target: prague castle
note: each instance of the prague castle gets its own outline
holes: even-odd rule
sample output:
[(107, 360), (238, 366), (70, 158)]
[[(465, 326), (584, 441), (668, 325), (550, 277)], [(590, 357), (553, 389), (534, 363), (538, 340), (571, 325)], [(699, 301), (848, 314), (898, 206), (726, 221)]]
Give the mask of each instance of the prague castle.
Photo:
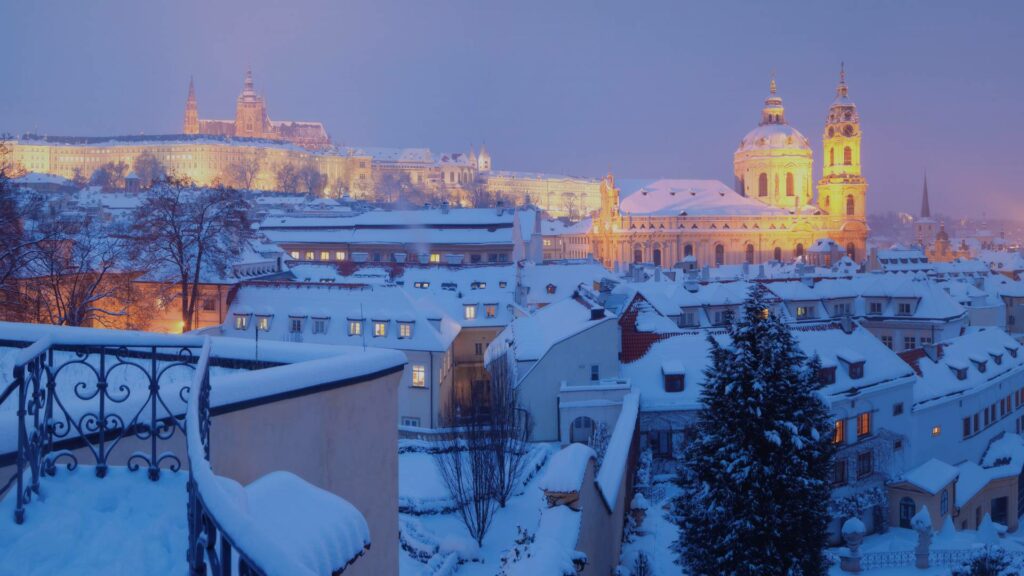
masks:
[(607, 267), (648, 261), (660, 266), (691, 265), (755, 264), (771, 260), (789, 260), (801, 257), (814, 246), (837, 245), (854, 261), (864, 258), (868, 230), (865, 219), (866, 183), (861, 170), (861, 128), (856, 106), (850, 99), (842, 70), (836, 95), (828, 111), (823, 132), (823, 176), (818, 182), (816, 200), (813, 188), (813, 151), (807, 138), (786, 122), (783, 102), (773, 78), (759, 124), (744, 137), (734, 154), (735, 191), (717, 180), (660, 180), (644, 182), (623, 198), (612, 175), (607, 176), (600, 184), (600, 207), (589, 226), (575, 227), (569, 245), (585, 246)]
[(235, 120), (208, 120), (199, 118), (193, 81), (190, 80), (185, 112), (183, 133), (191, 135), (198, 134), (286, 141), (304, 148), (316, 150), (328, 148), (331, 143), (323, 124), (316, 122), (270, 121), (264, 98), (255, 91), (252, 72), (247, 70), (243, 89), (236, 102)]

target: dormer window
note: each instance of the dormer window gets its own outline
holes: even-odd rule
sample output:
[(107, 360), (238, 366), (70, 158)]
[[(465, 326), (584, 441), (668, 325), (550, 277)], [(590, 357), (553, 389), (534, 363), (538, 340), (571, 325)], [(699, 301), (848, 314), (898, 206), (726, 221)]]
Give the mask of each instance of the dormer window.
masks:
[(662, 364), (663, 382), (664, 390), (671, 393), (682, 392), (685, 388), (685, 368), (681, 362), (677, 361), (668, 361)]
[(444, 282), (440, 285), (443, 290), (454, 291), (457, 289), (457, 284), (453, 282)]
[(1017, 358), (1018, 348), (1014, 347), (1008, 347), (1006, 348), (1012, 358)]
[(386, 337), (387, 333), (387, 321), (378, 320), (374, 321), (373, 334), (374, 337)]
[(362, 334), (362, 319), (349, 319), (348, 332), (350, 336), (357, 336)]
[(471, 283), (471, 289), (485, 289), (487, 285), (485, 282), (476, 281)]
[(270, 327), (271, 315), (256, 315), (256, 327), (258, 331), (268, 332)]
[(882, 315), (882, 302), (869, 302), (869, 314), (874, 315)]
[(798, 306), (796, 309), (796, 313), (797, 319), (805, 319), (814, 317), (814, 311), (813, 307), (809, 306)]
[(982, 360), (972, 359), (979, 373), (985, 373), (987, 370), (987, 361)]
[(413, 322), (399, 322), (399, 339), (407, 339), (412, 337), (413, 327)]
[(289, 317), (289, 333), (295, 334), (302, 333), (303, 329), (303, 317)]
[(495, 318), (496, 316), (497, 304), (486, 304), (485, 307), (485, 314), (487, 318)]
[(998, 353), (990, 353), (990, 355), (996, 365), (1001, 365), (1002, 363), (1003, 355)]
[(858, 362), (852, 363), (849, 366), (849, 377), (854, 380), (862, 378), (864, 375), (864, 367), (865, 363), (862, 361)]
[(248, 329), (249, 322), (250, 318), (250, 314), (234, 314), (235, 324), (235, 329), (237, 330), (244, 331)]
[(499, 288), (506, 288), (507, 286), (507, 282), (505, 281), (499, 281)]
[(965, 380), (967, 376), (967, 368), (953, 368), (954, 372), (958, 380)]
[(469, 304), (464, 306), (464, 318), (467, 320), (472, 320), (476, 318), (476, 304)]
[(818, 372), (818, 380), (821, 385), (830, 385), (836, 382), (836, 366), (831, 366), (829, 367), (821, 367)]
[(911, 315), (911, 304), (903, 302), (898, 304), (898, 309), (897, 314), (903, 316), (907, 316)]
[(557, 286), (553, 284), (549, 284), (546, 286), (546, 290), (547, 294), (555, 294), (557, 290)]

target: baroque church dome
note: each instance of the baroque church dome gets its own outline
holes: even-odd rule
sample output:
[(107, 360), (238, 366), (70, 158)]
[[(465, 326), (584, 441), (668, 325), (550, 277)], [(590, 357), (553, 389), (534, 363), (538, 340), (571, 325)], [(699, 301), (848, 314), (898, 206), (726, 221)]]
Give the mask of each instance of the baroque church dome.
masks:
[(776, 80), (772, 79), (770, 86), (770, 94), (765, 103), (760, 124), (746, 135), (741, 141), (737, 153), (761, 150), (788, 149), (811, 150), (808, 139), (796, 129), (786, 123), (781, 97), (777, 96)]

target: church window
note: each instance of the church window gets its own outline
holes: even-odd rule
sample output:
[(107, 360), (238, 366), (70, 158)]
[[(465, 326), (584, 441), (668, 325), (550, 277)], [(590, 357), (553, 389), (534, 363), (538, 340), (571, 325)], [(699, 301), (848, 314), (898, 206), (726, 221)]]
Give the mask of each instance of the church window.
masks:
[(638, 245), (634, 247), (634, 255), (633, 259), (634, 263), (641, 263), (643, 260), (642, 250), (641, 246)]
[(834, 148), (830, 148), (829, 153), (829, 163), (830, 167), (835, 165), (834, 152)]
[(652, 259), (655, 266), (661, 266), (661, 252), (660, 248), (653, 248)]
[(715, 262), (716, 266), (720, 266), (724, 264), (724, 245), (718, 243), (715, 247)]
[(768, 196), (768, 177), (766, 173), (760, 173), (758, 181), (758, 196), (763, 197)]
[(802, 243), (798, 243), (796, 246), (794, 251), (797, 258), (802, 257), (804, 254), (804, 247)]
[(693, 245), (691, 244), (686, 244), (684, 247), (684, 257), (688, 257), (693, 256)]
[(794, 196), (795, 190), (794, 177), (791, 172), (786, 174), (786, 195), (790, 197)]
[(779, 261), (783, 260), (782, 259), (782, 254), (781, 247), (775, 247), (773, 252), (773, 256), (774, 260)]
[(847, 254), (851, 260), (856, 261), (856, 248), (853, 243), (849, 243), (846, 248)]
[(754, 247), (752, 244), (748, 244), (745, 249), (745, 259), (746, 263), (751, 264), (754, 262)]
[(855, 215), (855, 203), (854, 199), (852, 195), (848, 195), (846, 201), (846, 215), (851, 216)]
[(852, 149), (849, 147), (844, 147), (844, 165), (852, 165)]

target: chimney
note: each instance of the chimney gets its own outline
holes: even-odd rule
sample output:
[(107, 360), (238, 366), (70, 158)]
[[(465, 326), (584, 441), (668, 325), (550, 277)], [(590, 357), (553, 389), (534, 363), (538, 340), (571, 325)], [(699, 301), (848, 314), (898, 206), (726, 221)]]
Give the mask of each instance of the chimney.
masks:
[(758, 269), (758, 278), (764, 278), (765, 276), (765, 271), (764, 264), (759, 264)]
[(660, 282), (662, 279), (661, 269), (660, 267), (656, 267), (654, 273), (654, 278), (655, 282)]
[(936, 344), (932, 343), (933, 344), (926, 344), (922, 345), (922, 348), (927, 357), (933, 362), (938, 362), (942, 357), (942, 350), (940, 346)]
[(853, 319), (848, 316), (843, 316), (839, 318), (839, 326), (845, 334), (852, 334), (854, 326)]
[(504, 201), (499, 199), (496, 203), (496, 212), (498, 216), (502, 215), (504, 211)]

